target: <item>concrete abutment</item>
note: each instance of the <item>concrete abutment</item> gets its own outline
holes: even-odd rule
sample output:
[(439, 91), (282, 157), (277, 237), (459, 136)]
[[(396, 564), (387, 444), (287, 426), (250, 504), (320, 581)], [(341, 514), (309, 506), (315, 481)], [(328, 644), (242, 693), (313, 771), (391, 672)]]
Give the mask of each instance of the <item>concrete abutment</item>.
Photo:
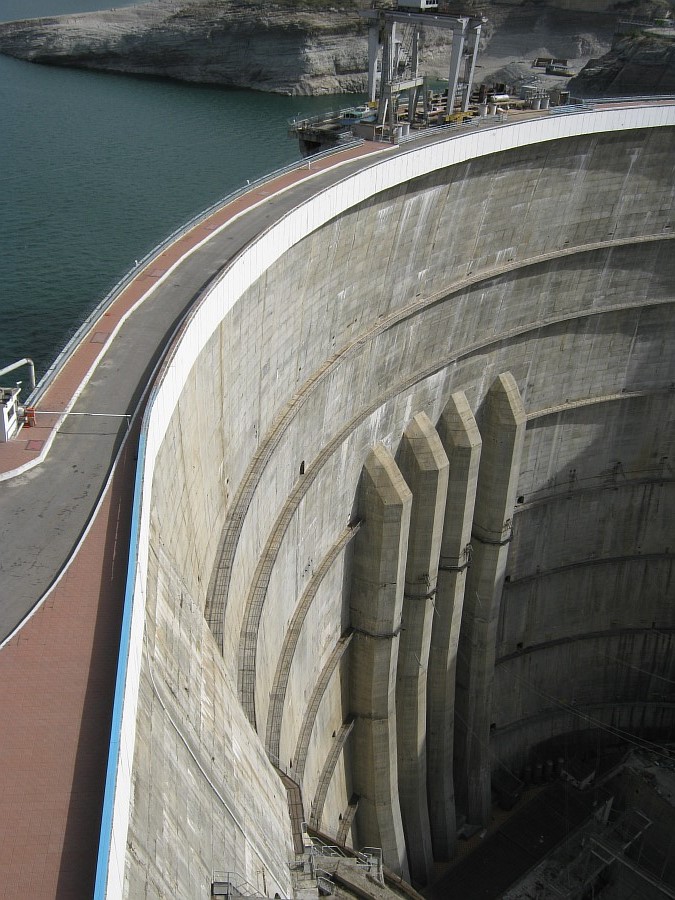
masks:
[(458, 803), (470, 824), (485, 827), (490, 821), (492, 763), (490, 745), (492, 694), (500, 604), (512, 527), (512, 512), (515, 502), (525, 429), (525, 413), (518, 388), (510, 372), (498, 377), (487, 393), (480, 421), (482, 448), (478, 474), (472, 531), (472, 560), (466, 584), (458, 648), (457, 677), (455, 700), (455, 778), (458, 789)]

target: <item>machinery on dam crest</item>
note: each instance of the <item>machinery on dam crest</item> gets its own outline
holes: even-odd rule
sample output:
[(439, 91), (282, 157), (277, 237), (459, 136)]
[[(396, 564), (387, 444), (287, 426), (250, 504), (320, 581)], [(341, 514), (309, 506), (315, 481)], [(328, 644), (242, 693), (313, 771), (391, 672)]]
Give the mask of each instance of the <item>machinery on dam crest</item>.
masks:
[[(395, 139), (421, 124), (428, 125), (430, 121), (448, 123), (460, 120), (469, 107), (482, 24), (486, 21), (483, 16), (457, 16), (438, 11), (438, 3), (408, 0), (391, 9), (369, 9), (360, 14), (368, 20), (368, 102), (366, 106), (296, 120), (291, 123), (290, 133), (298, 137), (303, 153), (309, 154), (323, 148), (336, 146), (355, 136), (367, 139)], [(434, 100), (425, 77), (419, 71), (421, 33), (423, 28), (449, 31), (452, 35), (448, 85), (442, 98), (440, 94)]]

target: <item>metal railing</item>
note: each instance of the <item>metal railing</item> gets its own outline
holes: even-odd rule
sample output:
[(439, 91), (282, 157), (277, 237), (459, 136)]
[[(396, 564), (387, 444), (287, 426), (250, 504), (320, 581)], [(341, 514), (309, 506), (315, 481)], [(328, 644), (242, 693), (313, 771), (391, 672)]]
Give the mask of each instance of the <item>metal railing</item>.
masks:
[[(321, 877), (331, 879), (331, 874), (316, 863), (320, 860), (338, 860), (344, 863), (348, 863), (356, 869), (368, 875), (380, 884), (384, 885), (383, 855), (381, 848), (365, 847), (358, 851), (349, 851), (342, 847), (325, 843), (314, 835), (309, 851), (310, 857), (310, 871), (317, 880), (317, 886)], [(324, 865), (331, 864), (324, 861)]]
[(298, 116), (290, 118), (287, 121), (289, 128), (294, 131), (302, 127), (311, 127), (336, 121), (345, 117), (348, 113), (352, 113), (357, 106), (363, 106), (363, 103), (341, 108), (337, 110), (332, 110), (310, 116)]
[[(427, 137), (442, 134), (448, 134), (451, 132), (464, 132), (481, 126), (485, 124), (492, 126), (506, 121), (506, 118), (502, 112), (491, 116), (476, 116), (464, 122), (454, 122), (441, 125), (432, 126), (422, 129), (409, 130), (408, 134), (398, 136), (397, 142), (401, 144)], [(375, 138), (375, 140), (383, 140), (390, 143), (390, 137), (385, 138)]]
[[(284, 175), (308, 167), (308, 158), (301, 158), (283, 167), (266, 174), (236, 189), (195, 215), (172, 232), (134, 264), (133, 268), (127, 271), (107, 293), (82, 322), (44, 373), (26, 401), (26, 405), (35, 405), (53, 381), (72, 352), (95, 323), (145, 267), (176, 241), (217, 212), (238, 198)], [(312, 155), (311, 162), (321, 160), (345, 149), (363, 144), (363, 139), (354, 137), (352, 140)]]
[(630, 104), (636, 106), (648, 103), (671, 102), (675, 101), (675, 95), (645, 96), (602, 97), (586, 99), (560, 106), (551, 107), (545, 112), (552, 116), (571, 115), (589, 111), (593, 112), (599, 106)]
[(383, 879), (383, 856), (381, 848), (371, 847), (365, 847), (358, 851), (350, 850), (335, 844), (327, 844), (317, 837), (313, 836), (310, 851), (311, 857), (330, 857), (353, 861), (357, 867), (375, 875), (379, 879)]
[(331, 874), (324, 870), (316, 869), (315, 871), (317, 888), (320, 896), (329, 896), (333, 894), (334, 884)]
[[(594, 111), (597, 106), (632, 104), (638, 106), (646, 103), (655, 104), (665, 102), (675, 102), (675, 94), (666, 94), (662, 95), (644, 95), (583, 99), (563, 105), (549, 107), (539, 111), (539, 115), (543, 118), (548, 116), (573, 115), (584, 112)], [(406, 135), (401, 135), (396, 142), (402, 144), (422, 138), (440, 134), (458, 133), (487, 125), (491, 127), (499, 125), (508, 125), (513, 123), (513, 116), (518, 114), (521, 110), (509, 110), (508, 113), (501, 112), (494, 115), (476, 116), (465, 122), (431, 126), (425, 129), (418, 129), (412, 130)], [(376, 137), (372, 140), (391, 142), (391, 136)], [(530, 113), (535, 111), (524, 110)]]
[(367, 847), (363, 847), (355, 856), (353, 860), (355, 867), (369, 876), (383, 886), (385, 883), (383, 867), (383, 856), (381, 848)]
[(267, 897), (267, 893), (262, 893), (259, 889), (252, 885), (235, 872), (227, 871), (214, 871), (212, 874), (211, 897), (216, 898), (249, 898), (249, 900), (263, 900)]
[[(364, 139), (355, 137), (348, 141), (289, 164), (236, 189), (197, 214), (177, 228), (146, 254), (129, 270), (125, 273), (86, 317), (41, 377), (37, 385), (26, 400), (26, 405), (35, 405), (55, 378), (74, 348), (80, 343), (83, 337), (137, 275), (145, 267), (173, 243), (212, 215), (243, 195), (286, 174), (311, 166), (312, 162), (319, 161), (345, 149), (364, 144)], [(553, 107), (541, 112), (541, 116), (552, 115), (568, 115), (591, 110), (598, 105), (633, 103), (637, 105), (644, 103), (675, 102), (675, 94), (594, 98), (566, 105)], [(440, 133), (459, 132), (486, 124), (494, 125), (508, 124), (508, 120), (502, 113), (494, 116), (475, 117), (466, 123), (450, 123), (412, 132), (398, 139), (399, 143), (405, 143)], [(289, 123), (298, 122), (326, 121), (326, 113), (306, 119), (289, 120)], [(338, 111), (338, 116), (354, 107), (349, 107)], [(391, 137), (374, 139), (390, 143)]]
[(642, 29), (648, 28), (661, 30), (666, 29), (670, 30), (675, 29), (675, 23), (671, 20), (662, 18), (650, 19), (642, 19), (633, 18), (629, 19), (619, 19), (617, 26), (617, 31), (620, 35), (625, 33), (624, 29), (631, 29), (635, 27)]

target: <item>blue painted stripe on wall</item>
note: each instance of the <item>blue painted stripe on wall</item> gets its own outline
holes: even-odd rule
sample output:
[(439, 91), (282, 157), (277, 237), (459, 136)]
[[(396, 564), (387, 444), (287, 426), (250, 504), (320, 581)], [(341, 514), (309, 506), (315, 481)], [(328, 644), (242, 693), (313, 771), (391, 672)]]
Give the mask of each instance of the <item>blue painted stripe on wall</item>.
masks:
[(122, 718), (129, 654), (135, 574), (137, 565), (142, 481), (146, 448), (146, 431), (143, 427), (139, 440), (138, 453), (131, 523), (131, 536), (118, 661), (104, 795), (94, 893), (94, 900), (104, 900), (107, 886), (107, 881), (112, 835), (112, 824), (118, 763), (120, 750)]

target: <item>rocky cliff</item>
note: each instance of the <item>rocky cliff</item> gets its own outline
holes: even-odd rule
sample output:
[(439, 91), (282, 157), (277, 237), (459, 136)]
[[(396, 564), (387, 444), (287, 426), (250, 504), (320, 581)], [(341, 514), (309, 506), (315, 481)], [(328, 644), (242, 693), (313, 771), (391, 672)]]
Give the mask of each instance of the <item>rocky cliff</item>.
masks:
[(609, 52), (600, 58), (591, 60), (575, 79), (570, 80), (568, 87), (574, 96), (584, 98), (675, 93), (675, 30), (663, 29), (634, 34), (623, 35), (616, 40)]
[(0, 52), (25, 60), (133, 74), (161, 76), (193, 82), (212, 83), (294, 94), (334, 93), (356, 91), (364, 89), (367, 54), (366, 28), (355, 3), (343, 3), (340, 8), (313, 10), (311, 6), (291, 3), (264, 4), (255, 0), (156, 0), (133, 7), (0, 24)]
[[(30, 61), (247, 88), (293, 94), (321, 94), (364, 91), (366, 83), (367, 55), (367, 29), (358, 9), (369, 5), (369, 0), (341, 0), (340, 6), (329, 6), (330, 0), (154, 0), (134, 6), (92, 13), (0, 23), (0, 52)], [(483, 11), (489, 19), (483, 33), (477, 80), (516, 82), (532, 78), (531, 60), (538, 56), (565, 57), (575, 70), (609, 50), (617, 16), (608, 12), (612, 0), (552, 0), (551, 4), (454, 0), (455, 12)], [(422, 71), (434, 77), (447, 77), (447, 33), (425, 28), (422, 51)], [(671, 4), (671, 0), (635, 0), (639, 3)], [(378, 0), (378, 5), (393, 5), (393, 0)]]

